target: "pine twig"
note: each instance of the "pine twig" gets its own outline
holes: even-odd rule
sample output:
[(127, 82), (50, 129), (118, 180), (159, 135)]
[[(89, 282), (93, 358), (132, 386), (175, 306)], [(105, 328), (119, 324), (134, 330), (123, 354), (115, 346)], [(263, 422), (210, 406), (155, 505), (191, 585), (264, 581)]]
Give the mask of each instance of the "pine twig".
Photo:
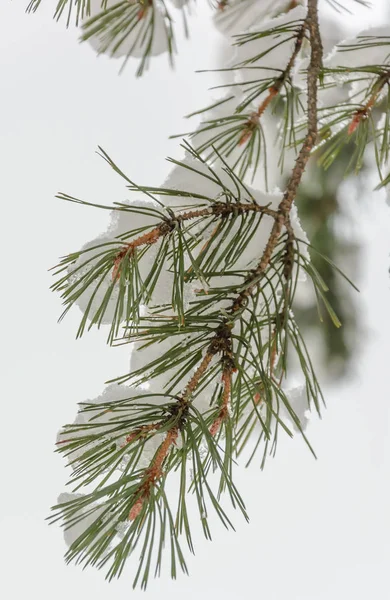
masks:
[(281, 75), (277, 77), (272, 85), (268, 90), (268, 94), (258, 107), (257, 111), (253, 112), (247, 121), (246, 126), (237, 144), (240, 146), (245, 144), (250, 138), (253, 132), (259, 124), (260, 119), (274, 98), (279, 94), (289, 75), (295, 63), (297, 57), (301, 49), (307, 25), (305, 21), (300, 28), (297, 35), (293, 51), (287, 64)]
[(129, 514), (129, 520), (132, 521), (136, 519), (139, 515), (141, 513), (144, 502), (148, 499), (151, 489), (162, 476), (162, 466), (171, 448), (176, 442), (178, 435), (178, 428), (174, 427), (168, 431), (164, 440), (157, 451), (154, 458), (146, 471), (142, 482), (139, 487), (138, 494), (137, 492), (138, 498), (132, 507)]
[(240, 202), (232, 204), (227, 204), (220, 202), (215, 202), (212, 207), (203, 209), (188, 211), (174, 215), (170, 219), (166, 219), (150, 231), (138, 237), (123, 247), (118, 253), (114, 259), (112, 278), (115, 281), (119, 279), (121, 266), (124, 259), (131, 256), (136, 248), (155, 244), (159, 239), (167, 235), (173, 231), (175, 227), (188, 220), (203, 217), (217, 216), (218, 217), (226, 216), (233, 213), (238, 214), (245, 214), (250, 212), (257, 213), (261, 213), (276, 218), (277, 213), (267, 207), (252, 203), (245, 204)]
[(380, 75), (374, 83), (372, 87), (372, 92), (368, 100), (363, 107), (358, 109), (354, 112), (352, 120), (348, 127), (348, 135), (352, 135), (352, 134), (358, 127), (362, 121), (366, 119), (372, 110), (376, 103), (382, 91), (386, 84), (389, 84), (390, 78), (390, 71), (386, 71)]

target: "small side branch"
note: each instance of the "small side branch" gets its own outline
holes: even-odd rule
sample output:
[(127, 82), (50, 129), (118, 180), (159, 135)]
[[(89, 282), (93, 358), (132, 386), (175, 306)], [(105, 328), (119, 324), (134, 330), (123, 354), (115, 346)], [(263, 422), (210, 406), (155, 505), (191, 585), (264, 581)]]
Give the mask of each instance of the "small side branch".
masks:
[(180, 399), (180, 404), (187, 404), (190, 400), (194, 392), (198, 386), (201, 379), (205, 372), (207, 371), (208, 367), (212, 360), (214, 355), (208, 351), (202, 360), (199, 366), (196, 370), (194, 374), (186, 386), (182, 395)]
[(362, 108), (358, 109), (354, 112), (353, 117), (349, 125), (348, 130), (348, 135), (352, 135), (352, 134), (359, 126), (362, 121), (366, 120), (371, 112), (377, 101), (382, 91), (386, 84), (389, 84), (390, 78), (390, 71), (386, 71), (386, 72), (380, 75), (374, 83), (372, 87), (372, 92), (367, 102)]
[(178, 428), (173, 428), (168, 431), (164, 440), (157, 451), (154, 458), (144, 475), (143, 481), (140, 485), (137, 496), (139, 496), (131, 509), (128, 517), (130, 521), (135, 520), (141, 512), (144, 503), (149, 497), (152, 488), (162, 476), (163, 472), (162, 468), (163, 464), (171, 449), (171, 448), (176, 442), (178, 435)]
[(153, 423), (139, 427), (132, 432), (126, 436), (125, 441), (122, 445), (122, 448), (129, 444), (136, 440), (146, 437), (151, 431), (156, 431), (162, 427), (162, 423)]
[(117, 254), (114, 261), (112, 276), (114, 282), (120, 277), (120, 272), (122, 263), (125, 258), (131, 256), (137, 248), (144, 246), (149, 246), (154, 244), (160, 239), (171, 233), (176, 227), (189, 220), (206, 217), (222, 217), (231, 214), (261, 213), (276, 219), (277, 212), (265, 206), (262, 206), (255, 203), (231, 203), (215, 202), (211, 207), (190, 211), (183, 212), (163, 221), (157, 226), (150, 231), (140, 236), (124, 246)]
[(289, 75), (295, 63), (297, 57), (301, 49), (307, 25), (306, 20), (298, 31), (293, 51), (286, 67), (279, 77), (276, 78), (272, 86), (268, 90), (268, 94), (259, 106), (257, 111), (253, 112), (245, 124), (245, 128), (238, 142), (239, 146), (244, 145), (250, 138), (257, 127), (262, 116), (274, 98), (279, 94)]

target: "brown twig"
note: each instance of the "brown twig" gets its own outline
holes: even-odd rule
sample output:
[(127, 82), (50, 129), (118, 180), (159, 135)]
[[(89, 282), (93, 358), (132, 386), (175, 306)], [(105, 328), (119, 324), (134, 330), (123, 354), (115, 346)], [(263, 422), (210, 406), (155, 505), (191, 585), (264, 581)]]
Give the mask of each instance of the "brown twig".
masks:
[(233, 213), (238, 214), (244, 214), (250, 212), (255, 212), (264, 214), (276, 218), (277, 212), (267, 207), (254, 203), (231, 203), (215, 202), (213, 205), (207, 208), (183, 212), (176, 215), (169, 219), (164, 220), (158, 225), (148, 232), (138, 237), (125, 245), (117, 254), (114, 260), (112, 275), (113, 282), (120, 277), (121, 266), (124, 259), (132, 255), (136, 249), (142, 246), (153, 245), (161, 238), (172, 232), (177, 225), (188, 220), (209, 216), (222, 217)]
[(150, 465), (145, 471), (143, 480), (140, 485), (137, 495), (137, 499), (130, 511), (128, 517), (130, 521), (134, 520), (140, 513), (144, 503), (148, 498), (152, 488), (161, 477), (163, 464), (171, 448), (176, 442), (178, 435), (178, 430), (176, 426), (168, 431), (164, 440), (157, 451)]
[(298, 31), (293, 51), (285, 69), (280, 76), (276, 78), (272, 86), (268, 88), (268, 94), (260, 104), (257, 111), (253, 112), (245, 123), (243, 132), (239, 139), (238, 144), (240, 146), (245, 144), (251, 137), (258, 125), (261, 117), (264, 113), (272, 101), (280, 92), (295, 63), (297, 57), (301, 49), (307, 25), (305, 21)]
[(353, 132), (357, 129), (361, 122), (365, 120), (368, 116), (372, 110), (376, 103), (385, 85), (389, 83), (390, 77), (390, 71), (387, 71), (379, 76), (372, 86), (372, 92), (367, 102), (362, 108), (358, 109), (354, 112), (353, 117), (350, 123), (347, 131), (348, 135), (352, 135)]
[(120, 447), (124, 447), (131, 443), (135, 440), (146, 436), (150, 432), (154, 430), (157, 431), (162, 425), (162, 423), (153, 423), (141, 426), (136, 429), (127, 436), (126, 435), (125, 442)]
[(186, 403), (191, 397), (193, 393), (197, 387), (201, 378), (206, 371), (214, 355), (208, 351), (202, 360), (199, 366), (185, 388), (183, 393), (180, 398), (181, 398), (181, 402)]
[(112, 275), (113, 282), (119, 278), (121, 265), (124, 258), (133, 254), (134, 250), (138, 247), (145, 245), (151, 245), (157, 242), (162, 235), (160, 226), (159, 226), (146, 233), (140, 236), (120, 250), (115, 258), (114, 263)]

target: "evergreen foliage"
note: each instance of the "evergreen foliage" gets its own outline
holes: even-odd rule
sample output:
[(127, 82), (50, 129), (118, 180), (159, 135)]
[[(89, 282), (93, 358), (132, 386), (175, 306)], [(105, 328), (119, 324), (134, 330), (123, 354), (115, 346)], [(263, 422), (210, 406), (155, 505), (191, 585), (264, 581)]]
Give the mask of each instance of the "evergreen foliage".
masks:
[[(107, 234), (61, 259), (53, 271), (55, 279), (52, 289), (60, 293), (64, 308), (61, 319), (75, 304), (83, 310), (77, 337), (93, 327), (108, 326), (108, 344), (131, 346), (133, 366), (109, 385), (101, 397), (82, 405), (74, 423), (61, 429), (56, 448), (72, 465), (71, 494), (62, 494), (49, 520), (62, 522), (69, 547), (65, 560), (104, 568), (108, 578), (119, 577), (129, 556), (138, 552), (139, 560), (133, 584), (145, 588), (150, 576), (160, 574), (163, 560), (170, 562), (170, 573), (187, 572), (183, 544), (193, 553), (192, 523), (199, 520), (206, 538), (211, 539), (211, 523), (217, 514), (224, 526), (233, 529), (228, 503), (248, 520), (244, 503), (234, 483), (235, 462), (257, 460), (263, 468), (267, 456), (275, 454), (279, 435), (300, 433), (314, 454), (305, 432), (307, 410), (321, 414), (323, 398), (307, 347), (294, 315), (294, 298), (302, 277), (311, 280), (321, 316), (325, 312), (336, 329), (342, 325), (329, 299), (328, 284), (320, 274), (321, 262), (329, 276), (343, 275), (319, 247), (310, 260), (311, 247), (300, 226), (295, 206), (308, 160), (317, 161), (316, 169), (332, 169), (347, 148), (351, 150), (346, 170), (360, 170), (368, 147), (374, 149), (381, 187), (389, 183), (389, 121), (390, 37), (378, 30), (340, 44), (328, 57), (323, 55), (317, 0), (265, 2), (262, 9), (251, 0), (213, 2), (224, 27), (228, 27), (229, 10), (245, 19), (255, 9), (258, 20), (233, 37), (238, 59), (223, 68), (232, 78), (226, 96), (198, 112), (205, 119), (183, 144), (184, 160), (169, 159), (173, 168), (167, 182), (159, 188), (135, 184), (100, 147), (101, 158), (122, 178), (128, 191), (137, 195), (137, 200), (102, 206), (62, 193), (60, 199), (112, 211), (112, 226)], [(187, 2), (162, 0), (60, 0), (55, 7), (55, 18), (83, 25), (83, 38), (115, 56), (140, 56), (138, 76), (145, 70), (152, 56), (166, 50), (171, 61), (175, 50), (172, 10), (187, 10)], [(291, 164), (284, 191), (269, 193), (267, 186), (268, 117), (277, 128), (279, 167), (283, 172)], [(300, 367), (303, 384), (297, 391), (289, 385), (290, 363), (295, 361)], [(266, 190), (262, 193), (250, 187), (262, 169)], [(42, 0), (31, 0), (27, 10), (35, 12)], [(332, 94), (336, 87), (341, 97), (335, 105)], [(341, 11), (343, 3), (333, 0), (329, 3)], [(173, 492), (167, 483), (173, 478), (177, 485)]]

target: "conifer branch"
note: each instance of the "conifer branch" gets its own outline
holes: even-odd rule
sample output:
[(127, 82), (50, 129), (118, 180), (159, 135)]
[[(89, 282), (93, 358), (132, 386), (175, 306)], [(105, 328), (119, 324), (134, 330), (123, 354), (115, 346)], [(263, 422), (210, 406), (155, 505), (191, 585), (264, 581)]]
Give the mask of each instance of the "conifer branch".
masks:
[[(84, 406), (73, 425), (65, 426), (57, 443), (58, 451), (66, 455), (73, 469), (70, 480), (78, 489), (94, 484), (93, 491), (54, 506), (53, 522), (61, 518), (70, 530), (86, 516), (89, 524), (71, 544), (66, 559), (104, 567), (109, 562), (108, 577), (120, 576), (127, 559), (140, 544), (140, 561), (135, 580), (145, 587), (151, 572), (152, 556), (156, 555), (156, 575), (160, 572), (167, 529), (171, 546), (171, 573), (176, 577), (176, 565), (187, 571), (179, 540), (182, 535), (193, 552), (187, 494), (193, 491), (205, 537), (210, 538), (209, 511), (212, 507), (226, 528), (234, 528), (220, 501), (223, 492), (247, 519), (245, 506), (233, 482), (233, 464), (255, 432), (258, 437), (248, 461), (263, 447), (262, 468), (267, 455), (275, 453), (280, 430), (292, 437), (294, 429), (300, 432), (313, 454), (300, 419), (284, 387), (287, 374), (287, 354), (294, 351), (303, 371), (305, 407), (321, 411), (322, 395), (306, 345), (291, 310), (301, 269), (307, 274), (336, 326), (340, 324), (326, 297), (326, 285), (306, 255), (292, 209), (310, 157), (318, 144), (318, 89), (324, 73), (318, 17), (318, 0), (308, 0), (306, 17), (266, 31), (239, 36), (238, 44), (275, 35), (294, 43), (284, 67), (271, 76), (248, 83), (255, 86), (229, 121), (228, 140), (218, 136), (208, 145), (219, 167), (211, 165), (187, 143), (185, 162), (171, 160), (175, 169), (186, 169), (184, 190), (172, 183), (162, 188), (136, 186), (102, 150), (103, 159), (124, 179), (129, 190), (144, 193), (145, 205), (119, 204), (113, 208), (122, 216), (145, 219), (127, 231), (122, 222), (120, 232), (64, 258), (56, 269), (60, 277), (52, 288), (61, 292), (66, 311), (87, 298), (78, 335), (88, 326), (110, 324), (109, 343), (134, 344), (145, 361), (115, 381), (129, 384), (126, 398), (118, 398), (117, 385), (108, 388), (116, 397)], [(258, 195), (244, 184), (241, 166), (254, 165), (250, 153), (231, 167), (223, 160), (233, 147), (248, 151), (263, 115), (286, 90), (293, 89), (292, 74), (305, 37), (310, 41), (310, 59), (307, 74), (307, 113), (297, 158), (282, 195), (265, 195), (269, 203), (257, 201)], [(181, 473), (175, 515), (166, 494), (166, 479), (174, 471)], [(113, 11), (97, 17), (87, 25), (86, 36), (116, 25)], [(363, 108), (368, 116), (388, 81), (371, 88), (371, 94)], [(243, 115), (246, 106), (261, 94), (265, 94), (254, 113)], [(138, 20), (150, 15), (156, 2), (149, 0)], [(156, 300), (154, 294), (162, 280), (169, 292)], [(187, 484), (187, 463), (192, 465), (192, 482)], [(219, 475), (215, 491), (210, 479), (210, 473)], [(66, 200), (82, 204), (77, 198), (61, 195)], [(352, 118), (358, 120), (357, 107), (353, 106)], [(220, 10), (228, 9), (228, 3), (220, 2)], [(275, 49), (285, 42), (275, 39)], [(190, 189), (189, 179), (198, 178)], [(219, 125), (210, 121), (210, 131)], [(128, 14), (129, 6), (119, 8)]]
[[(222, 361), (225, 365), (222, 376), (223, 390), (221, 407), (217, 417), (213, 422), (209, 432), (214, 436), (220, 428), (222, 422), (226, 417), (228, 404), (231, 393), (231, 379), (232, 371), (235, 367), (231, 349), (231, 331), (234, 321), (260, 282), (262, 274), (266, 271), (279, 238), (283, 225), (288, 222), (288, 217), (307, 163), (316, 141), (317, 133), (317, 86), (322, 63), (322, 45), (318, 25), (317, 0), (309, 0), (308, 9), (307, 25), (310, 32), (311, 52), (311, 58), (308, 73), (308, 126), (306, 138), (299, 154), (283, 198), (278, 210), (278, 217), (275, 222), (265, 249), (258, 265), (247, 280), (243, 291), (237, 296), (228, 310), (229, 321), (224, 321), (222, 325), (218, 327), (206, 353), (196, 371), (188, 383), (183, 394), (178, 401), (178, 405), (188, 404), (195, 390), (209, 366), (214, 354), (222, 353)], [(289, 223), (285, 252), (284, 267), (283, 274), (288, 279), (291, 270), (292, 256), (293, 232)], [(271, 359), (271, 376), (273, 372), (275, 360), (275, 333), (272, 340)]]

